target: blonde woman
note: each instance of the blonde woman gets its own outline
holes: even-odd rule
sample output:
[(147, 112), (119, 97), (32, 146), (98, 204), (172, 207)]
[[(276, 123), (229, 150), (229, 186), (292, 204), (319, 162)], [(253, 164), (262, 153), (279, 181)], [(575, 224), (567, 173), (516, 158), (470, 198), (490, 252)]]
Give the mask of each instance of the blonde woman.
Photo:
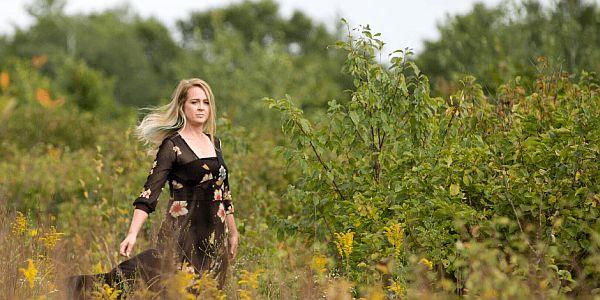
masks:
[[(201, 79), (193, 78), (180, 81), (172, 96), (171, 102), (147, 115), (135, 130), (142, 141), (159, 146), (141, 193), (133, 203), (135, 209), (129, 231), (119, 248), (120, 254), (128, 258), (110, 271), (102, 274), (73, 276), (69, 278), (70, 295), (77, 298), (83, 296), (85, 291), (90, 289), (95, 281), (105, 282), (113, 286), (140, 279), (152, 290), (161, 292), (168, 288), (164, 281), (178, 270), (200, 274), (207, 271), (218, 280), (219, 288), (223, 288), (227, 268), (230, 260), (235, 259), (238, 243), (238, 234), (233, 216), (234, 210), (229, 182), (229, 171), (222, 156), (220, 139), (216, 137), (216, 110), (214, 97), (209, 85)], [(160, 228), (155, 248), (149, 249), (131, 257), (139, 231), (150, 213), (155, 211), (158, 199), (165, 183), (169, 186), (169, 200), (164, 220)]]

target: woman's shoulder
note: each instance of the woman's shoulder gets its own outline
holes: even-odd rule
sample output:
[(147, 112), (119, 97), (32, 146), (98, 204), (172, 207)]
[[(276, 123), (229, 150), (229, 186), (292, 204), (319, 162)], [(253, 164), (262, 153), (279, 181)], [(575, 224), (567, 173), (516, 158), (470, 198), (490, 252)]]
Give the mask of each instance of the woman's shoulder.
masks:
[(167, 134), (158, 145), (159, 145), (160, 148), (163, 145), (177, 145), (175, 138), (179, 135), (178, 132), (173, 132)]
[[(214, 142), (215, 146), (219, 151), (221, 148), (221, 141), (218, 135), (215, 135), (214, 138)], [(210, 138), (211, 136), (210, 132), (205, 134)]]
[(172, 133), (167, 134), (163, 140), (163, 142), (170, 140), (173, 141), (178, 135), (179, 137), (179, 133), (176, 131), (174, 132), (170, 132)]

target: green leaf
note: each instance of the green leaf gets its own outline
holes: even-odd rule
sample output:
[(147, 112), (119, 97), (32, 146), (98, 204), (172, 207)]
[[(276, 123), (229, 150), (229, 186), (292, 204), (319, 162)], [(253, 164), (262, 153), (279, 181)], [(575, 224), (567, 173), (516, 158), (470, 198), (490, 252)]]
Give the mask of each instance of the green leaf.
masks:
[(352, 121), (356, 124), (360, 123), (359, 122), (359, 118), (358, 114), (354, 111), (350, 111), (349, 115)]
[(460, 192), (460, 185), (458, 184), (451, 184), (449, 190), (451, 196), (455, 196), (459, 194)]

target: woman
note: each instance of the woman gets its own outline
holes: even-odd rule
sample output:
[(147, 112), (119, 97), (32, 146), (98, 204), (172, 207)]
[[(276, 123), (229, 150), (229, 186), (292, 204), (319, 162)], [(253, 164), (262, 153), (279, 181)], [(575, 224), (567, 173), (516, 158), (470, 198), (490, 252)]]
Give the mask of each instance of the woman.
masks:
[[(93, 287), (93, 281), (99, 281), (113, 285), (140, 279), (152, 290), (160, 292), (166, 289), (165, 280), (179, 270), (201, 274), (206, 270), (218, 280), (219, 288), (223, 288), (227, 268), (230, 260), (235, 258), (238, 242), (238, 234), (233, 216), (234, 210), (229, 183), (229, 171), (222, 157), (220, 139), (215, 137), (216, 125), (215, 119), (216, 111), (213, 93), (207, 83), (200, 79), (181, 80), (172, 96), (171, 102), (145, 117), (136, 129), (139, 137), (146, 143), (156, 142), (161, 143), (140, 196), (132, 203), (135, 207), (133, 218), (127, 235), (120, 245), (120, 254), (129, 258), (107, 273), (91, 275), (72, 276), (69, 280), (70, 296), (81, 297), (85, 291)], [(160, 228), (155, 247), (130, 258), (139, 231), (149, 214), (155, 211), (157, 201), (166, 181), (169, 185), (170, 195), (165, 218)]]

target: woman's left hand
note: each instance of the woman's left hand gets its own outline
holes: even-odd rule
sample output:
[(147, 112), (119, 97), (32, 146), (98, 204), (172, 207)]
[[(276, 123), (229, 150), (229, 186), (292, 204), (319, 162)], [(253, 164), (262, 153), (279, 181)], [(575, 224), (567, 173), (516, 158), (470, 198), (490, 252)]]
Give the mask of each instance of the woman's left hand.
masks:
[(236, 233), (231, 234), (231, 232), (228, 239), (229, 243), (229, 256), (230, 260), (231, 260), (235, 259), (237, 251), (238, 243), (238, 234)]

